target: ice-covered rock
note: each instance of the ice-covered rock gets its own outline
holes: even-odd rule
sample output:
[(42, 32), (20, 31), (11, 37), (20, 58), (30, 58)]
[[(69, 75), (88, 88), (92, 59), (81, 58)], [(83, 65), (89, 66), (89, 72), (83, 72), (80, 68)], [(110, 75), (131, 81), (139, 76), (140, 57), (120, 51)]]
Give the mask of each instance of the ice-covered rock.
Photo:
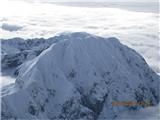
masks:
[(34, 58), (39, 55), (42, 51), (46, 49), (51, 45), (57, 41), (53, 38), (45, 39), (41, 38), (29, 39), (25, 40), (21, 38), (13, 38), (11, 39), (1, 39), (1, 52), (2, 70), (4, 70), (13, 67), (17, 67), (19, 66), (23, 63), (29, 60)]
[(78, 33), (70, 33), (64, 34), (56, 38), (58, 40), (64, 39), (56, 44), (52, 44), (49, 48), (45, 50), (38, 56), (22, 64), (16, 81), (14, 85), (4, 87), (2, 91), (2, 119), (14, 118), (27, 119), (57, 119), (80, 120), (113, 119), (123, 111), (139, 109), (146, 106), (113, 106), (112, 102), (130, 101), (137, 102), (145, 102), (150, 101), (150, 105), (153, 106), (159, 102), (158, 89), (159, 76), (153, 71), (149, 67), (143, 58), (135, 51), (122, 44), (115, 38), (104, 38), (84, 33), (76, 32)]

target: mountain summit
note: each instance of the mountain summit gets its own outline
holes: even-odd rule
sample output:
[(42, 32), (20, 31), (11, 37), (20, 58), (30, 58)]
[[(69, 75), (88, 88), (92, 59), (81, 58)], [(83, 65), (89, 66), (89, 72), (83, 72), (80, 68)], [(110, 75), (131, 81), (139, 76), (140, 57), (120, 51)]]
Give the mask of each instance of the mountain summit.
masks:
[(151, 106), (157, 105), (159, 101), (158, 90), (159, 76), (152, 70), (149, 67), (143, 58), (135, 51), (122, 44), (115, 38), (104, 38), (85, 33), (78, 32), (76, 33), (65, 33), (56, 38), (66, 38), (52, 45), (49, 48), (45, 50), (38, 56), (22, 64), (19, 71), (15, 84), (7, 86), (2, 89), (2, 111), (1, 113), (2, 119), (16, 118), (21, 119), (37, 119), (76, 120), (90, 120), (113, 119), (117, 117), (121, 112), (129, 110), (137, 110), (145, 106), (144, 105), (132, 106), (116, 106), (112, 104), (114, 102), (131, 101), (136, 103), (141, 102), (148, 102), (149, 100)]

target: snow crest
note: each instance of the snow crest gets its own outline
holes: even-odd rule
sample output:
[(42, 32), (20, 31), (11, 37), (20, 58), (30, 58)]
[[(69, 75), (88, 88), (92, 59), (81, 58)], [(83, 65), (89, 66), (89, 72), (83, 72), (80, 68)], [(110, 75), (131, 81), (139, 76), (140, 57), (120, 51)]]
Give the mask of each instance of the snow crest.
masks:
[(137, 102), (145, 102), (150, 101), (150, 105), (153, 106), (157, 105), (159, 101), (158, 88), (159, 76), (152, 70), (149, 67), (143, 58), (135, 51), (120, 43), (118, 39), (114, 38), (104, 38), (77, 31), (76, 33), (67, 33), (60, 35), (59, 40), (63, 38), (60, 42), (53, 44), (48, 48), (44, 50), (36, 57), (22, 64), (18, 72), (18, 76), (15, 83), (11, 86), (7, 86), (2, 89), (2, 118), (7, 119), (11, 118), (28, 119), (62, 119), (77, 120), (84, 119), (82, 120), (114, 119), (122, 112), (130, 110), (138, 110), (146, 106), (113, 106), (112, 102), (130, 101)]

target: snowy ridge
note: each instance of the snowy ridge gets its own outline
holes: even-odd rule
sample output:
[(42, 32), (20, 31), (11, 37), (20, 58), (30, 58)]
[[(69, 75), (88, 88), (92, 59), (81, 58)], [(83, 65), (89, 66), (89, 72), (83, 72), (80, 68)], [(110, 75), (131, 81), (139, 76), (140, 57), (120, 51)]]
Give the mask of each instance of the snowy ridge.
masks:
[(56, 38), (52, 39), (54, 38), (45, 39), (41, 38), (37, 39), (29, 39), (25, 40), (21, 38), (15, 38), (11, 39), (6, 39), (8, 40), (3, 39), (1, 40), (2, 52), (2, 69), (4, 69), (12, 67), (16, 67), (20, 65), (26, 61), (30, 59), (32, 59), (40, 54), (43, 50), (47, 49), (50, 45), (56, 42)]
[(135, 51), (122, 44), (115, 38), (104, 38), (84, 33), (78, 32), (76, 33), (68, 33), (61, 35), (56, 39), (62, 40), (61, 41), (51, 45), (48, 49), (44, 50), (40, 55), (22, 64), (18, 74), (18, 76), (14, 85), (4, 87), (2, 91), (2, 112), (1, 114), (3, 119), (15, 118), (24, 119), (58, 119), (81, 120), (79, 119), (88, 120), (115, 119), (122, 111), (133, 110), (137, 110), (145, 106), (126, 107), (124, 106), (113, 106), (111, 102), (118, 101), (124, 101), (145, 102), (150, 101), (152, 106), (157, 105), (159, 101), (158, 88), (159, 76), (153, 71), (149, 67), (143, 58)]

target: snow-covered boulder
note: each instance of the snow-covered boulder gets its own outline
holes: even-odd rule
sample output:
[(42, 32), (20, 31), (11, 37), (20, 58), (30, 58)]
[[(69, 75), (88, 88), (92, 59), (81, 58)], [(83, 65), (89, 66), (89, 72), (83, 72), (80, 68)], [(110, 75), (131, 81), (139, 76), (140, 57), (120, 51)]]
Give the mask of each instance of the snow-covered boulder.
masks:
[(113, 102), (129, 101), (138, 102), (145, 102), (150, 101), (150, 105), (154, 106), (159, 102), (158, 89), (159, 76), (152, 70), (149, 67), (143, 58), (135, 51), (122, 44), (115, 38), (104, 38), (84, 33), (76, 32), (78, 33), (70, 33), (61, 35), (66, 39), (62, 41), (52, 45), (47, 49), (42, 52), (39, 56), (21, 65), (18, 76), (14, 85), (3, 88), (2, 93), (2, 112), (1, 114), (3, 119), (13, 118), (28, 119), (40, 119), (75, 120), (113, 119), (123, 111), (134, 109), (135, 110), (146, 106), (113, 106)]

